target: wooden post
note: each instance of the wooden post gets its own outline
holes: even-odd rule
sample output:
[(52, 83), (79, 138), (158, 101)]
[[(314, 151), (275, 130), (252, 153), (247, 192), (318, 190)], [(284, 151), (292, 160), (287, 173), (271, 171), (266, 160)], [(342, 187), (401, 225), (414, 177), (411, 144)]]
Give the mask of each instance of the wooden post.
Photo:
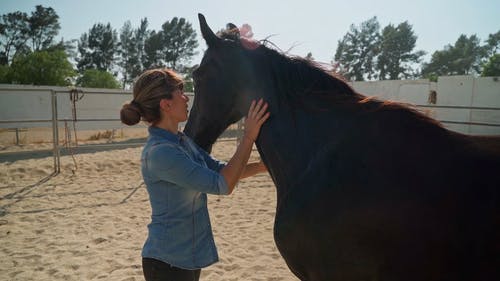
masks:
[(16, 145), (19, 146), (19, 128), (15, 128), (16, 140)]

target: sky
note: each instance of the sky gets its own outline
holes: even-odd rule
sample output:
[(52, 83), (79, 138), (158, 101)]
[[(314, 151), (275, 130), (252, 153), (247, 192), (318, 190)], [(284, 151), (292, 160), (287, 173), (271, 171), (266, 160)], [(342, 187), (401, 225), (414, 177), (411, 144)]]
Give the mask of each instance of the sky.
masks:
[(338, 43), (348, 31), (352, 23), (358, 26), (362, 22), (376, 16), (382, 28), (389, 24), (398, 24), (407, 20), (412, 25), (414, 33), (418, 36), (415, 50), (423, 50), (428, 53), (423, 59), (428, 62), (432, 53), (437, 50), (441, 50), (448, 44), (454, 44), (461, 34), (469, 35), (476, 34), (483, 42), (491, 34), (500, 30), (500, 0), (415, 0), (411, 1), (399, 0), (321, 0), (286, 0), (282, 1), (260, 0), (247, 1), (227, 0), (176, 0), (37, 0), (0, 0), (0, 15), (16, 11), (31, 13), (37, 5), (54, 8), (59, 17), (61, 27), (58, 39), (78, 39), (96, 23), (110, 23), (118, 32), (128, 19), (134, 28), (138, 27), (142, 18), (148, 18), (150, 29), (159, 30), (164, 22), (175, 17), (182, 17), (192, 24), (197, 33), (199, 42), (198, 55), (193, 58), (192, 64), (198, 64), (206, 47), (199, 30), (198, 13), (204, 14), (209, 25), (215, 31), (225, 28), (226, 23), (231, 22), (239, 26), (246, 23), (251, 25), (254, 33), (254, 38), (259, 40), (271, 36), (270, 40), (282, 50), (288, 50), (291, 55), (305, 56), (309, 51), (317, 61), (324, 63), (332, 62)]

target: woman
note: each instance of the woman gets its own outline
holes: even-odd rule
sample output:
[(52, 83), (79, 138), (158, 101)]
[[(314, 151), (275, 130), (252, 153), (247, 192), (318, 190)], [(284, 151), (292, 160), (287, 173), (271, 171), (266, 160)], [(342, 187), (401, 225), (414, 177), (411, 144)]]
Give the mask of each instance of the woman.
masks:
[(267, 105), (264, 101), (252, 102), (246, 119), (244, 136), (235, 153), (227, 164), (217, 161), (200, 148), (190, 139), (178, 130), (179, 123), (187, 120), (189, 99), (183, 92), (183, 80), (174, 72), (167, 69), (153, 69), (144, 72), (135, 82), (133, 92), (133, 101), (124, 105), (120, 113), (122, 122), (131, 126), (142, 120), (150, 124), (148, 139), (141, 156), (141, 167), (143, 178), (147, 188), (152, 210), (152, 220), (148, 227), (149, 233), (142, 252), (143, 271), (146, 280), (199, 280), (201, 269), (218, 261), (218, 256), (213, 237), (207, 206), (207, 194), (231, 194), (239, 179), (267, 171), (262, 162), (247, 164), (253, 144), (257, 137), (261, 126), (268, 118)]

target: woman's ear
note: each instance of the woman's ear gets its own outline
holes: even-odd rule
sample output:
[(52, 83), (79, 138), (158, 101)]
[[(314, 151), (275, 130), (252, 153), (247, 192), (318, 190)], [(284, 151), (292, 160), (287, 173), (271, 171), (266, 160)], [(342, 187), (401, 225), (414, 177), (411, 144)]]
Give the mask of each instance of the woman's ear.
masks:
[(160, 102), (160, 108), (164, 111), (169, 111), (170, 109), (170, 104), (168, 100), (166, 99), (161, 99)]

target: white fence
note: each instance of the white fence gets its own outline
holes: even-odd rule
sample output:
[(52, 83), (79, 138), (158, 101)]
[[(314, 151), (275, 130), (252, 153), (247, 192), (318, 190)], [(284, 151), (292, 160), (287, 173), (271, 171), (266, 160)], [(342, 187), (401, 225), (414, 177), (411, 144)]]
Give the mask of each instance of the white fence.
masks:
[[(128, 90), (94, 89), (92, 88), (75, 88), (40, 86), (41, 87), (20, 85), (0, 84), (0, 128), (19, 128), (52, 127), (55, 116), (59, 122), (70, 121), (76, 121), (76, 128), (80, 130), (103, 129), (115, 129), (124, 127), (119, 118), (119, 113), (121, 108), (124, 103), (132, 99), (132, 92)], [(190, 98), (190, 107), (193, 99), (193, 93), (187, 93)]]
[[(124, 103), (132, 99), (131, 91), (102, 89), (54, 87), (43, 87), (0, 84), (0, 128), (20, 128), (51, 127), (53, 132), (53, 151), (55, 172), (59, 172), (59, 130), (64, 122), (74, 124), (76, 130), (111, 129), (117, 129), (126, 127), (120, 122), (119, 111)], [(363, 82), (353, 82), (352, 86), (361, 93), (366, 95), (413, 104), (420, 108), (429, 115), (442, 122), (449, 129), (468, 134), (495, 135), (500, 135), (500, 84), (499, 77), (490, 77), (480, 78), (468, 76), (439, 77), (437, 84), (426, 80), (414, 80)], [(193, 93), (187, 93), (190, 97), (190, 108), (194, 98)]]
[[(16, 138), (19, 129), (26, 128), (48, 127), (52, 129), (52, 136), (55, 173), (59, 173), (60, 161), (60, 130), (70, 123), (73, 130), (118, 129), (127, 127), (120, 122), (119, 113), (123, 104), (132, 99), (132, 91), (103, 89), (38, 86), (14, 85), (0, 84), (0, 128), (16, 129)], [(135, 127), (146, 127), (142, 123)], [(188, 93), (192, 103), (193, 95)]]

